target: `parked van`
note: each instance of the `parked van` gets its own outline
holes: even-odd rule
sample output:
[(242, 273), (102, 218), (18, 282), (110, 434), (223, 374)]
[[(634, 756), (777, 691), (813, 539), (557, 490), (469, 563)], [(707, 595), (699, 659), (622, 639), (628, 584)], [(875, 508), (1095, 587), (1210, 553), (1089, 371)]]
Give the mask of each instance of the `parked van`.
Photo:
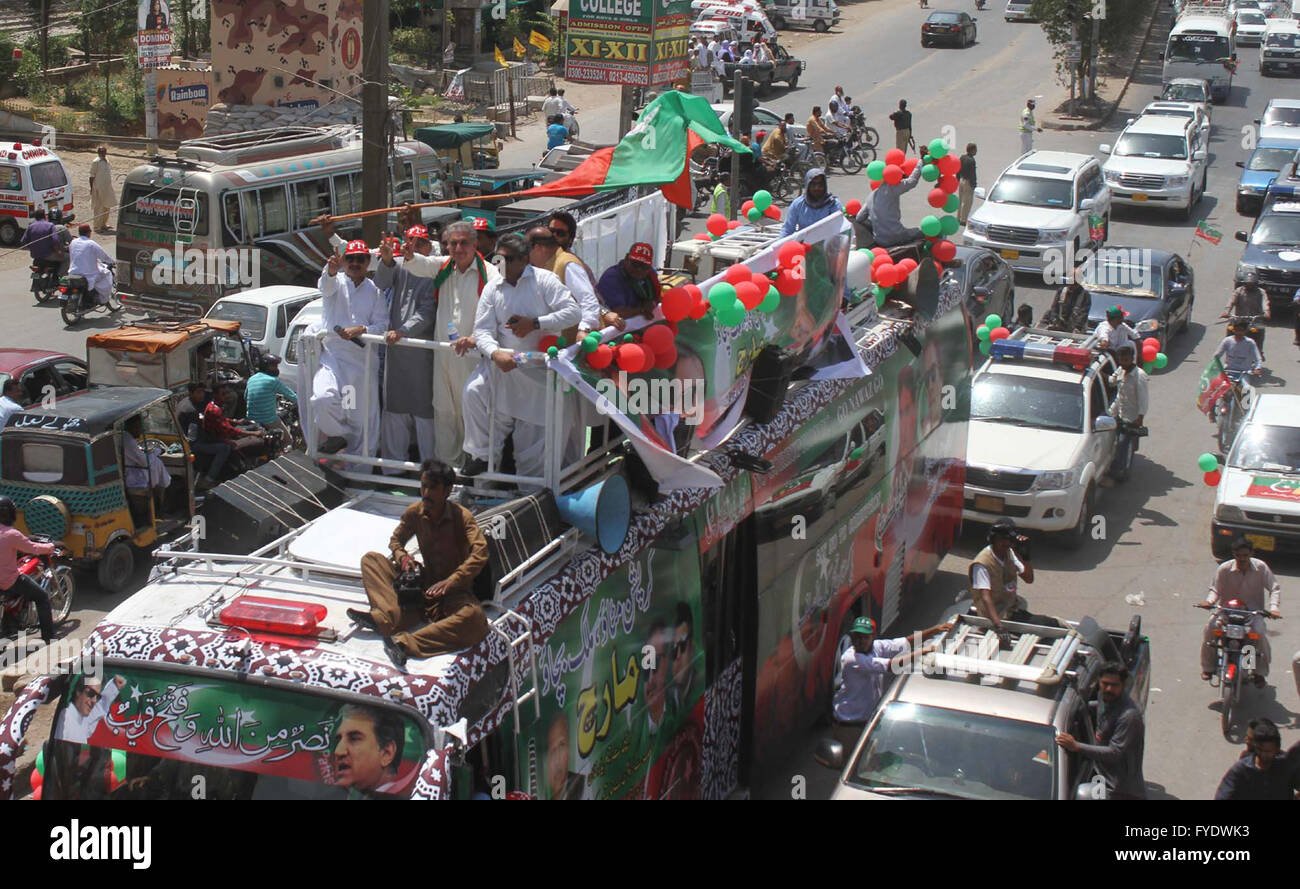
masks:
[(66, 215), (73, 210), (73, 193), (65, 167), (53, 150), (38, 145), (15, 142), (6, 147), (0, 146), (0, 246), (13, 247), (20, 242), (23, 232), (30, 223), (32, 213), (38, 206), (47, 210), (59, 209)]
[(777, 35), (770, 21), (762, 11), (743, 7), (728, 7), (707, 7), (701, 14), (701, 18), (691, 27), (692, 37), (696, 28), (710, 21), (728, 24), (739, 34), (739, 42), (743, 45), (752, 44), (757, 36), (769, 40), (775, 40)]
[(834, 0), (778, 0), (765, 9), (766, 16), (777, 30), (798, 27), (810, 27), (820, 33), (826, 32), (829, 28), (839, 24), (841, 13)]
[(1188, 5), (1179, 17), (1170, 32), (1166, 49), (1161, 56), (1163, 61), (1162, 84), (1169, 84), (1173, 79), (1185, 77), (1208, 80), (1211, 85), (1212, 98), (1219, 103), (1226, 100), (1229, 94), (1237, 59), (1232, 22), (1226, 6), (1208, 5)]

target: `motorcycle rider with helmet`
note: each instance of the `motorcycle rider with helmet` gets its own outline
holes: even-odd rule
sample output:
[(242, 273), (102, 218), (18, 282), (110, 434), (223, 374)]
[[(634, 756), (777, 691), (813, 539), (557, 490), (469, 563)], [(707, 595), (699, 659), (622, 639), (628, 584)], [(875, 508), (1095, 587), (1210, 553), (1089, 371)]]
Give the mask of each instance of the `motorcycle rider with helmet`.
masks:
[(18, 597), (34, 603), (38, 613), (41, 640), (48, 645), (53, 637), (53, 621), (50, 601), (46, 592), (31, 579), (19, 573), (17, 569), (18, 555), (24, 553), (39, 555), (49, 555), (56, 551), (55, 544), (34, 542), (13, 526), (16, 520), (17, 511), (15, 502), (8, 496), (0, 496), (0, 597)]
[[(1266, 318), (1268, 305), (1266, 292), (1260, 287), (1258, 273), (1252, 270), (1243, 275), (1239, 284), (1235, 289), (1221, 317), (1226, 318), (1233, 316), (1241, 317)], [(1255, 341), (1263, 358), (1265, 329), (1259, 324), (1256, 328), (1259, 338), (1252, 337)]]

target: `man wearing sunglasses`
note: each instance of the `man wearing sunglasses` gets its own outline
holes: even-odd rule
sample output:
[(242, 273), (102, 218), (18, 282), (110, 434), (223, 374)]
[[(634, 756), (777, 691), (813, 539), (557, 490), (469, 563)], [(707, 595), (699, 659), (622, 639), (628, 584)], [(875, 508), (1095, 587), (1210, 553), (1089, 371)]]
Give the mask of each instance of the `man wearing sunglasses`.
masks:
[(463, 398), (465, 432), (464, 449), (470, 458), (462, 474), (469, 478), (486, 470), (489, 452), (499, 455), (506, 435), (513, 430), (516, 465), (519, 475), (542, 476), (545, 456), (545, 404), (550, 394), (544, 366), (533, 362), (521, 367), (513, 357), (520, 352), (538, 352), (543, 331), (558, 333), (579, 323), (583, 312), (571, 293), (554, 273), (529, 265), (529, 244), (518, 234), (502, 235), (497, 246), (504, 277), (487, 283), (482, 292), (475, 317), (474, 344), (484, 359), (468, 381)]
[(79, 744), (88, 743), (89, 739), (125, 685), (125, 679), (121, 675), (113, 677), (106, 690), (101, 691), (99, 680), (82, 675), (77, 678), (70, 700), (70, 704), (64, 711), (55, 735), (58, 740)]
[(324, 439), (320, 449), (324, 453), (360, 454), (367, 439), (372, 449), (379, 444), (379, 361), (373, 358), (367, 374), (365, 347), (356, 339), (364, 334), (383, 334), (388, 328), (388, 311), (378, 287), (366, 276), (372, 254), (363, 240), (349, 241), (343, 256), (332, 253), (317, 284), (322, 294), (323, 308), (321, 320), (313, 325), (313, 333), (323, 342), (321, 365), (314, 378), (311, 400), (314, 423)]
[[(555, 211), (547, 224), (547, 228), (556, 238), (561, 249), (573, 255), (585, 270), (595, 292), (597, 301), (602, 307), (606, 304), (601, 292), (598, 277), (587, 263), (578, 254), (574, 247), (576, 238), (577, 222), (573, 215), (565, 211)], [(605, 324), (614, 323), (622, 329), (616, 322), (612, 312), (601, 319)]]
[[(588, 331), (602, 329), (605, 325), (606, 312), (597, 298), (595, 291), (595, 280), (579, 258), (560, 246), (560, 240), (549, 227), (537, 226), (528, 231), (527, 240), (530, 261), (533, 266), (549, 271), (556, 275), (575, 298), (583, 311), (576, 330), (565, 331), (565, 335), (569, 342), (582, 337)], [(613, 323), (612, 315), (609, 323)]]

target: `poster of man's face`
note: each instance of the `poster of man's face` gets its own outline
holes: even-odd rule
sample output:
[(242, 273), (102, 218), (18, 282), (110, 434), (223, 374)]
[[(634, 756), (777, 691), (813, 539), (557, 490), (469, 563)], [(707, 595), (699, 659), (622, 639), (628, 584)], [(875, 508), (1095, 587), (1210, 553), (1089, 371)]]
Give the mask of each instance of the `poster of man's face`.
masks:
[(361, 792), (373, 791), (395, 778), (401, 762), (400, 756), (404, 729), (400, 718), (383, 711), (359, 705), (343, 706), (334, 734), (333, 767), (334, 784)]

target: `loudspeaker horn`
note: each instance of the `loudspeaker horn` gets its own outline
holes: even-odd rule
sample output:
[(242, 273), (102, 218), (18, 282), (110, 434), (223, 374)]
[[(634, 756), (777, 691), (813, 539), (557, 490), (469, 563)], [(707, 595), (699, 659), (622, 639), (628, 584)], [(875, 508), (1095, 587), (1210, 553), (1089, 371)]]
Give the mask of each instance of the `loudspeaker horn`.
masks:
[(623, 545), (630, 527), (631, 509), (629, 489), (626, 481), (622, 475), (613, 475), (602, 482), (577, 492), (557, 496), (556, 501), (561, 518), (567, 523), (580, 529), (584, 534), (597, 539), (603, 551), (608, 554), (616, 553)]

